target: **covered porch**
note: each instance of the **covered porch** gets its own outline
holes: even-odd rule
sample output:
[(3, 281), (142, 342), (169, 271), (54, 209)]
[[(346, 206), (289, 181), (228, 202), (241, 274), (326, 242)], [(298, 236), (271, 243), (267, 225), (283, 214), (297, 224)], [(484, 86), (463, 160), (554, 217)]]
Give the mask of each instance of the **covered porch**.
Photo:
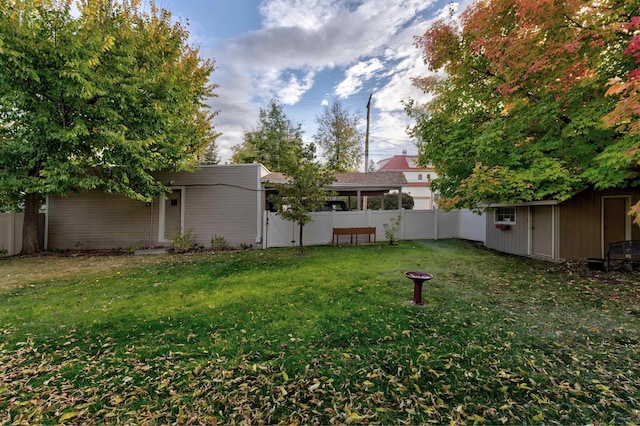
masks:
[[(325, 189), (332, 193), (331, 198), (340, 199), (344, 199), (350, 210), (367, 210), (367, 201), (372, 197), (377, 197), (381, 198), (380, 209), (382, 209), (384, 204), (382, 199), (386, 193), (397, 191), (398, 197), (398, 206), (402, 206), (402, 187), (406, 185), (407, 181), (403, 173), (395, 171), (378, 171), (380, 172), (362, 173), (347, 173), (335, 175), (336, 180)], [(265, 203), (265, 210), (273, 211), (268, 202), (268, 196), (273, 190), (268, 187), (268, 182), (279, 183), (285, 183), (289, 180), (283, 173), (273, 172), (262, 177), (263, 186), (266, 192)]]

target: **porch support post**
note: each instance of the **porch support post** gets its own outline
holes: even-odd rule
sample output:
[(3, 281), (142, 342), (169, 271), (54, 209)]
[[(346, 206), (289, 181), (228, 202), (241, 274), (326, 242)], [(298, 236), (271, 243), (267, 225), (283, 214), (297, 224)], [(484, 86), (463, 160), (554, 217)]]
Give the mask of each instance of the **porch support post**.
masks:
[(361, 197), (361, 190), (357, 190), (357, 210), (362, 210)]

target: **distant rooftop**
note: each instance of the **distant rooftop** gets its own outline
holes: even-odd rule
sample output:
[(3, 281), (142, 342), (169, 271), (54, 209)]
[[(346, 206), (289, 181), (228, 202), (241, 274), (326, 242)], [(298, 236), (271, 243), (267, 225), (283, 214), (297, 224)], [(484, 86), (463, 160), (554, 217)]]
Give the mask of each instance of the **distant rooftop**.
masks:
[(382, 160), (378, 162), (379, 168), (378, 170), (383, 171), (434, 171), (433, 167), (429, 167), (423, 168), (417, 166), (418, 162), (418, 155), (408, 155), (404, 154), (402, 155), (396, 155), (390, 158)]

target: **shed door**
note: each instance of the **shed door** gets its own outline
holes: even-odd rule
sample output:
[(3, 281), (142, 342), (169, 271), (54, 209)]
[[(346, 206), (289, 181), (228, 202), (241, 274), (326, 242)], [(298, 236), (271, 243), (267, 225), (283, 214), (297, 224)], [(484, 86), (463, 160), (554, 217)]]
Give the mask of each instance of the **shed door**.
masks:
[(164, 208), (164, 222), (165, 220), (164, 234), (166, 239), (170, 239), (174, 236), (181, 234), (181, 190), (178, 189), (167, 195)]
[(605, 254), (607, 252), (609, 243), (628, 239), (627, 238), (627, 225), (628, 217), (626, 213), (628, 208), (627, 205), (628, 197), (605, 197), (603, 200), (603, 239), (604, 245), (603, 250)]
[(553, 219), (552, 206), (531, 206), (531, 233), (532, 255), (546, 257), (553, 257), (553, 251), (552, 247), (553, 243)]

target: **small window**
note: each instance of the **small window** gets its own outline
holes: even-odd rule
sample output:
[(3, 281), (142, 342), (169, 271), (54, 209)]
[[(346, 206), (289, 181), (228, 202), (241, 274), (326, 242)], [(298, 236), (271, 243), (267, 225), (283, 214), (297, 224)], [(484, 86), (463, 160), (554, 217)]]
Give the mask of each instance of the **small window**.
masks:
[(515, 207), (502, 207), (497, 209), (495, 212), (495, 223), (502, 223), (515, 224), (516, 220), (516, 211)]
[(431, 175), (429, 174), (427, 174), (427, 181), (431, 181)]
[(177, 206), (178, 204), (178, 200), (176, 199), (171, 199), (170, 201), (170, 205), (173, 206)]
[(418, 180), (422, 180), (423, 178), (422, 174), (419, 174), (418, 176)]

